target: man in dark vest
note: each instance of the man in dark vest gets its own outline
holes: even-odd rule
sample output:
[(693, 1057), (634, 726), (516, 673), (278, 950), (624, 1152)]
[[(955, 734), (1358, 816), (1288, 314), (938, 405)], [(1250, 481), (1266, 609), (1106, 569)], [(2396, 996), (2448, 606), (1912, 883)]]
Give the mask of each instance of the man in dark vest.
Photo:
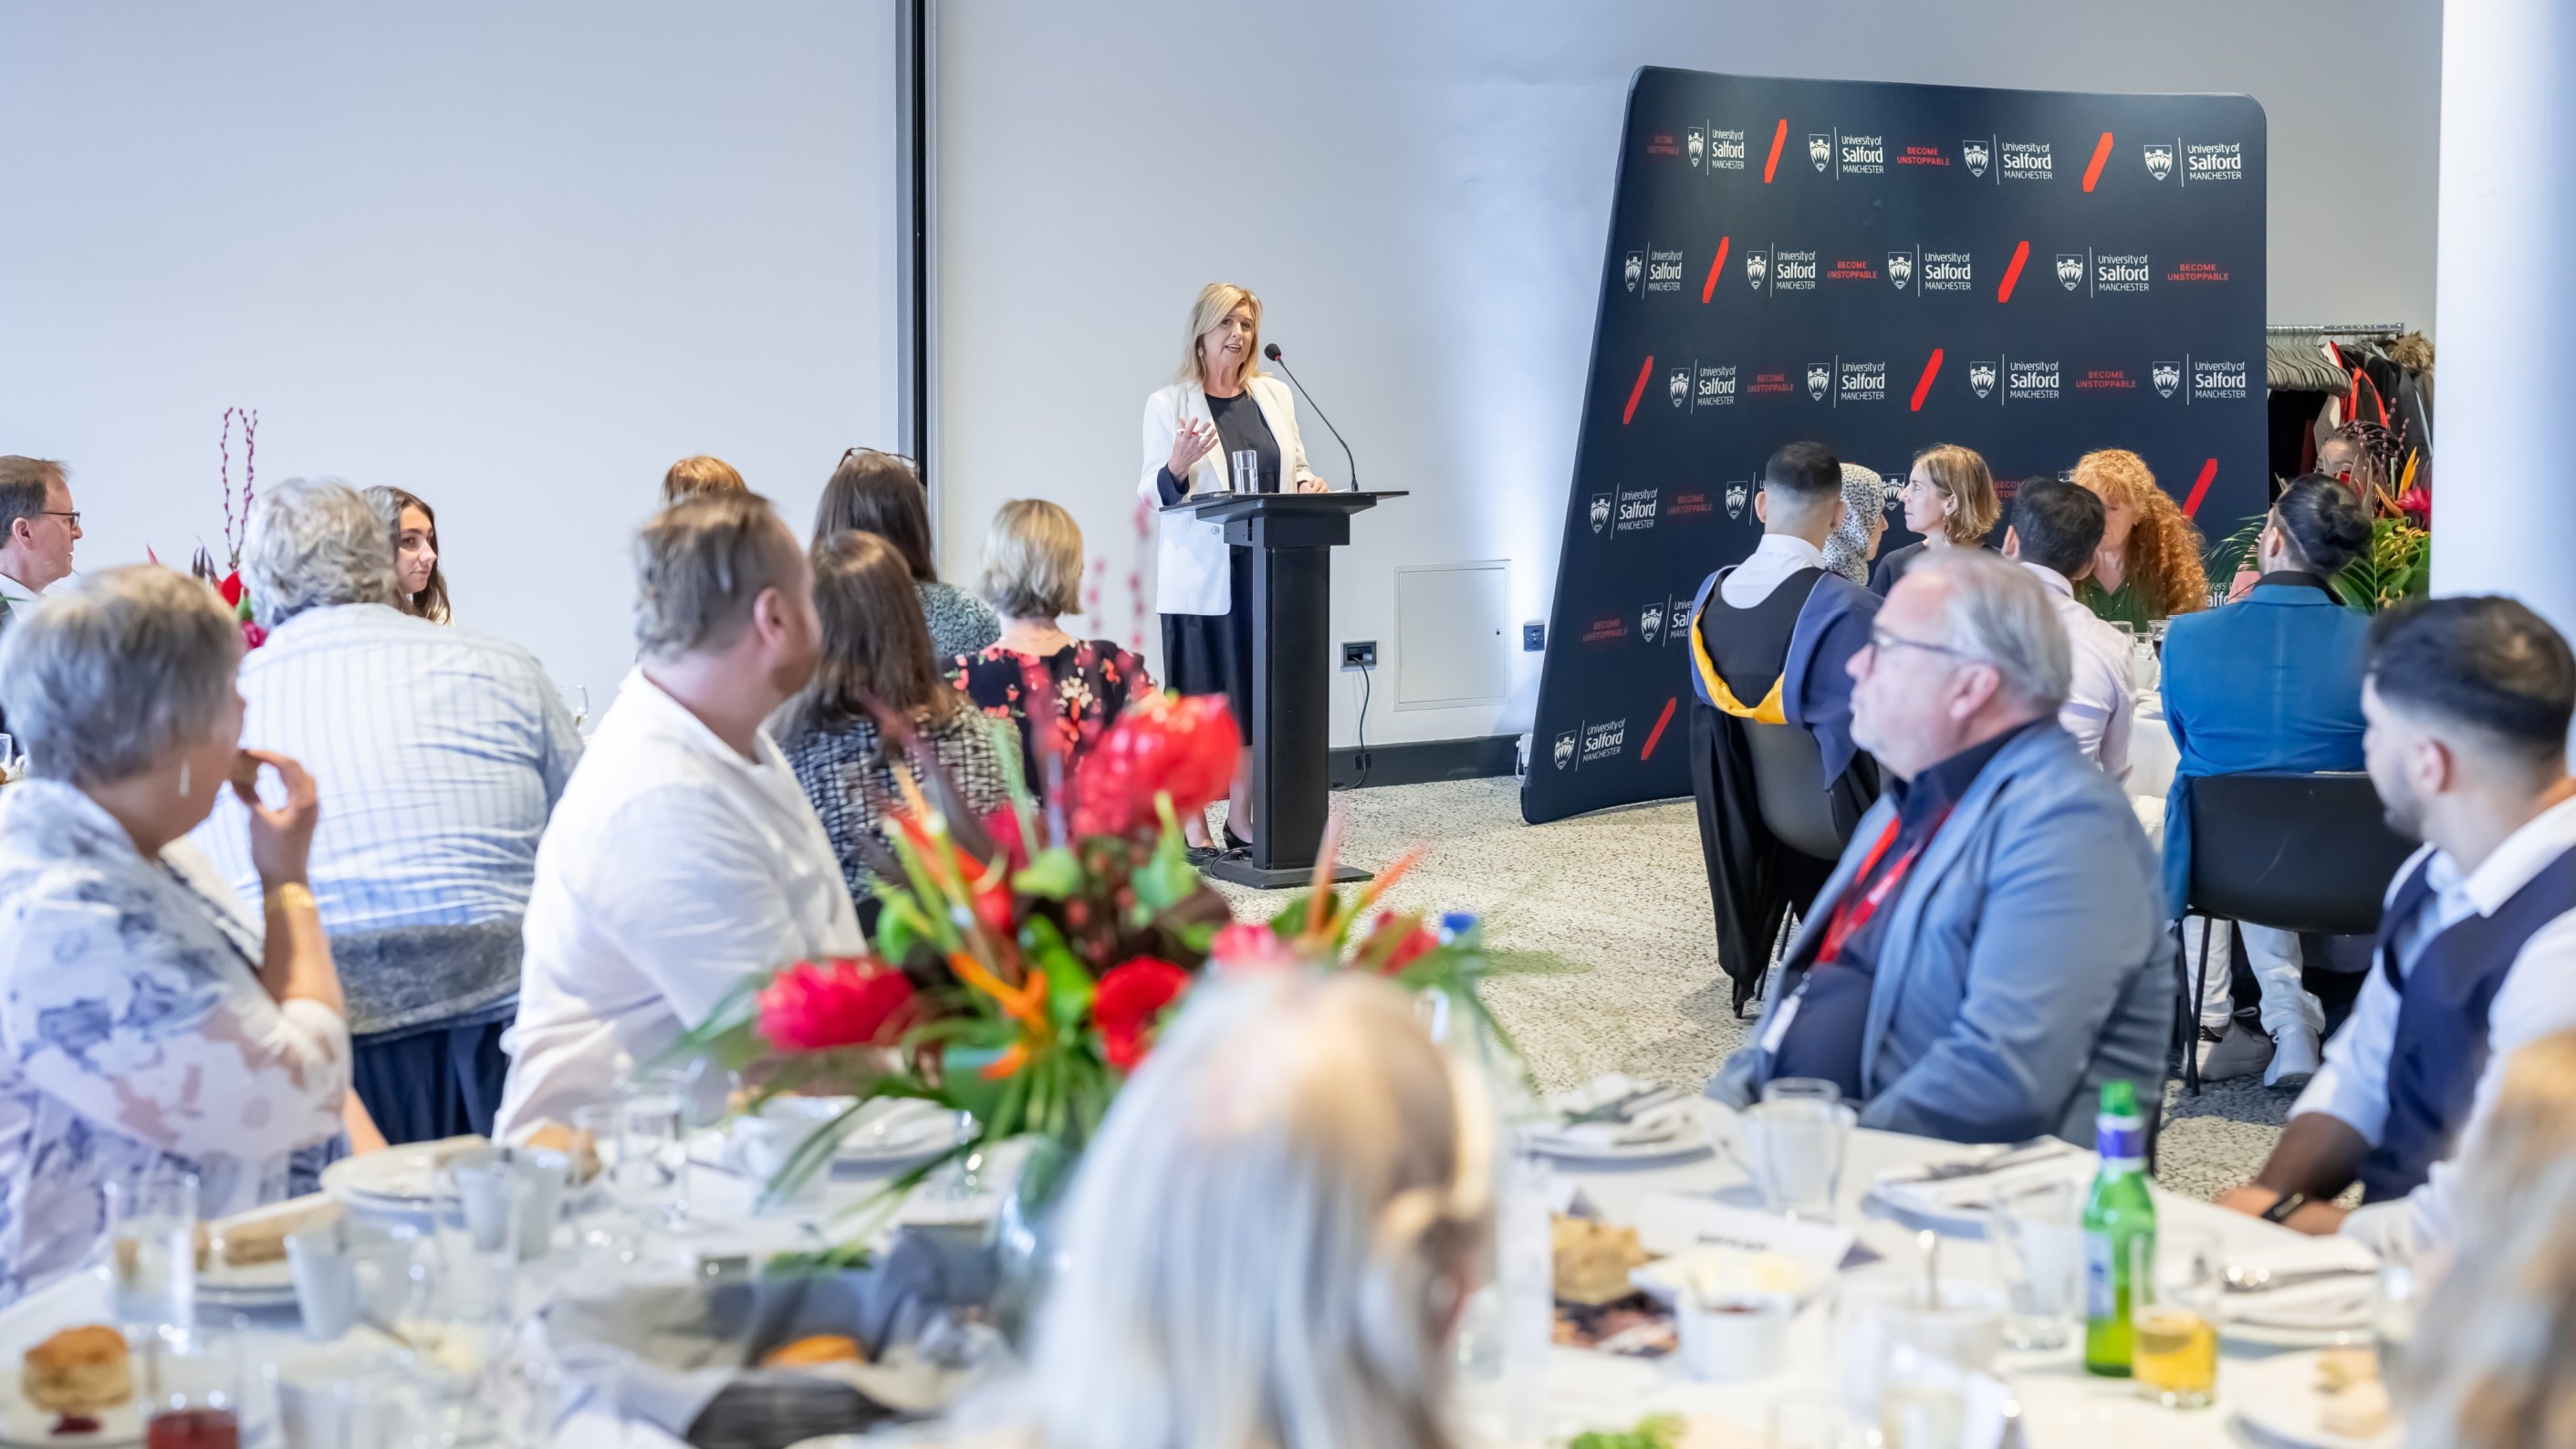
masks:
[[(2566, 740), (2576, 704), (2576, 654), (2549, 624), (2521, 603), (2500, 597), (2450, 597), (2401, 608), (2374, 621), (2362, 699), (2367, 767), (2393, 827), (2426, 843), (2391, 882), (2370, 977), (2261, 1173), (2219, 1202), (2315, 1234), (2341, 1231), (2399, 1259), (2443, 1242), (2448, 1228), (2451, 1158), (2492, 1100), (2506, 1060), (2522, 1044), (2576, 1024), (2576, 783), (2566, 771)], [(2357, 1181), (2365, 1204), (2348, 1216), (2330, 1200)]]
[(1866, 645), (1880, 599), (1826, 568), (1822, 547), (1844, 515), (1840, 462), (1818, 442), (1792, 442), (1768, 459), (1754, 505), (1766, 533), (1746, 561), (1709, 575), (1698, 591), (1688, 625), (1693, 688), (1691, 755), (1694, 790), (1716, 921), (1720, 965), (1734, 981), (1733, 1004), (1739, 1012), (1761, 981), (1787, 911), (1804, 911), (1835, 862), (1790, 848), (1767, 829), (1756, 798), (1749, 730), (1765, 726), (1800, 728), (1814, 741), (1830, 816), (1845, 831), (1878, 796), (1875, 767), (1852, 742), (1850, 658)]

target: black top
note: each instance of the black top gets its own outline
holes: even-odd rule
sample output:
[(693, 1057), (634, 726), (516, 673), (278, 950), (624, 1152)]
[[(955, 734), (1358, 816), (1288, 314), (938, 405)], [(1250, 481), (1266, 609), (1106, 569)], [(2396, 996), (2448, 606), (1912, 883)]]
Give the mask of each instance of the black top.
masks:
[(1750, 608), (1739, 609), (1725, 603), (1723, 579), (1713, 592), (1696, 626), (1720, 677), (1739, 702), (1750, 708), (1758, 706), (1782, 675), (1798, 619), (1814, 588), (1823, 576), (1823, 570), (1811, 567), (1796, 571), (1781, 580), (1763, 600)]
[[(1812, 967), (1814, 947), (1822, 938), (1822, 929), (1809, 933), (1799, 959), (1786, 964), (1807, 970), (1791, 1002), (1780, 1009), (1794, 1011), (1770, 1060), (1770, 1078), (1820, 1078), (1838, 1083), (1847, 1099), (1856, 1103), (1868, 1095), (1860, 1074), (1863, 1040), (1877, 956), (1894, 910), (1893, 897), (1846, 938), (1834, 963)], [(1887, 872), (1925, 847), (1995, 754), (2031, 728), (2054, 722), (2052, 718), (2027, 723), (1959, 752), (1921, 771), (1911, 781), (1890, 779), (1887, 792), (1896, 805), (1896, 832), (1867, 872), (1850, 879), (1837, 899), (1858, 902)], [(1878, 843), (1854, 838), (1853, 848), (1867, 850)], [(1832, 908), (1819, 898), (1815, 910), (1828, 914)]]
[[(1258, 491), (1265, 493), (1281, 492), (1282, 453), (1256, 399), (1247, 391), (1230, 398), (1208, 397), (1206, 401), (1218, 435), (1216, 450), (1220, 474), (1232, 487), (1232, 454), (1250, 450), (1258, 455)], [(1166, 464), (1157, 475), (1158, 491), (1165, 506), (1178, 502), (1188, 494), (1187, 482), (1174, 476)]]
[(1885, 598), (1893, 586), (1916, 561), (1928, 546), (1920, 541), (1881, 554), (1872, 572), (1868, 585), (1870, 592)]
[(948, 676), (986, 716), (1014, 723), (1021, 736), (1023, 785), (1033, 794), (1045, 795), (1050, 784), (1049, 761), (1053, 761), (1067, 774), (1132, 701), (1155, 688), (1140, 659), (1109, 640), (1076, 641), (1043, 658), (1014, 651), (997, 643), (959, 660)]

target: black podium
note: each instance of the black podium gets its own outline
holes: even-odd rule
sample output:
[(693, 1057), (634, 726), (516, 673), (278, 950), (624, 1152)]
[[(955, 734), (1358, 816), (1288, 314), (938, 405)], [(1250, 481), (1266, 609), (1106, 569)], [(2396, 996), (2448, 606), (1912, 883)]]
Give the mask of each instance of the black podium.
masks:
[[(1223, 523), (1228, 544), (1253, 548), (1252, 597), (1248, 602), (1255, 650), (1251, 721), (1243, 721), (1253, 753), (1251, 796), (1256, 832), (1249, 852), (1226, 854), (1202, 867), (1205, 875), (1267, 890), (1309, 883), (1329, 813), (1330, 548), (1350, 542), (1351, 516), (1405, 492), (1211, 494), (1186, 498), (1163, 511)], [(1337, 867), (1337, 880), (1365, 879), (1367, 872)]]

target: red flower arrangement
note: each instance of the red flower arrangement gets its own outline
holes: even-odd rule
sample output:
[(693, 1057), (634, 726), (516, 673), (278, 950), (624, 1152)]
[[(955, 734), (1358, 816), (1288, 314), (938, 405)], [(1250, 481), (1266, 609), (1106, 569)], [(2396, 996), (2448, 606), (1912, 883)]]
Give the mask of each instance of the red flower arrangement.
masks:
[(800, 961), (780, 971), (756, 994), (759, 1033), (776, 1049), (787, 1052), (815, 1052), (850, 1047), (896, 1045), (911, 1024), (919, 996), (910, 979), (880, 962), (838, 958), (820, 962)]

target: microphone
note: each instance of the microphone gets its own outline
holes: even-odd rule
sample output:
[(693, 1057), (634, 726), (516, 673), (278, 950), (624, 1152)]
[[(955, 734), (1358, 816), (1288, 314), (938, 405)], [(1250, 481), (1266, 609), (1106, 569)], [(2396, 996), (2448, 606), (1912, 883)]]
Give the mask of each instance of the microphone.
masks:
[(1355, 461), (1347, 442), (1315, 403), (1310, 392), (1304, 389), (1302, 383), (1286, 365), (1279, 345), (1273, 341), (1263, 349), (1266, 359), (1279, 365), (1306, 398), (1307, 402), (1344, 450), (1351, 474), (1350, 492), (1360, 491)]

